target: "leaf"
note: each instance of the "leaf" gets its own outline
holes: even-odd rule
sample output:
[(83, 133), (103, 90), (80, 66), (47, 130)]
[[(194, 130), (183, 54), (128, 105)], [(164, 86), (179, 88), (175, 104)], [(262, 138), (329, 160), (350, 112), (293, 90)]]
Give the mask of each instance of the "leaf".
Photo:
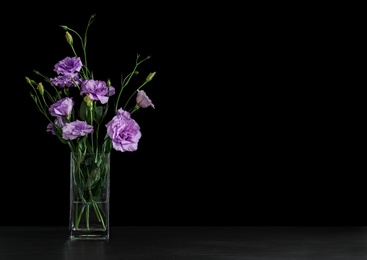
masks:
[(86, 118), (87, 113), (88, 109), (87, 105), (85, 101), (83, 101), (80, 106), (80, 109), (79, 114), (80, 118), (84, 121), (87, 121)]
[(108, 137), (106, 135), (105, 141), (102, 148), (105, 154), (106, 153), (110, 153), (113, 147), (112, 144), (112, 140)]
[(103, 116), (104, 108), (100, 106), (96, 106), (94, 112), (95, 110), (95, 120), (98, 124), (101, 123), (102, 119), (103, 121)]

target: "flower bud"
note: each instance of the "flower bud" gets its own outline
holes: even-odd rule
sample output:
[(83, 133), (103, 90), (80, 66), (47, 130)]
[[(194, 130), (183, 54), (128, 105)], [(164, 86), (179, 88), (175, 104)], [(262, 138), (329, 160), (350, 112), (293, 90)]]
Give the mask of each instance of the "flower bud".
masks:
[(145, 91), (141, 90), (137, 90), (136, 102), (139, 107), (146, 108), (150, 106), (154, 108), (156, 108), (155, 107), (150, 98), (146, 95)]
[(30, 92), (31, 97), (37, 105), (38, 101), (37, 96), (36, 96), (31, 93)]
[(44, 93), (44, 88), (42, 84), (43, 83), (38, 83), (37, 88), (39, 91), (42, 96)]
[(65, 37), (67, 42), (71, 45), (73, 44), (73, 38), (69, 32), (67, 31), (66, 30)]
[(111, 82), (109, 78), (107, 81), (107, 85), (108, 87), (111, 86)]
[(147, 82), (151, 81), (156, 73), (157, 72), (153, 72), (149, 73), (149, 74), (146, 79)]
[(84, 98), (85, 103), (86, 101), (87, 106), (91, 108), (93, 106), (93, 102), (90, 98), (89, 95), (86, 95)]
[(31, 80), (27, 77), (25, 77), (26, 80), (28, 84), (31, 84)]

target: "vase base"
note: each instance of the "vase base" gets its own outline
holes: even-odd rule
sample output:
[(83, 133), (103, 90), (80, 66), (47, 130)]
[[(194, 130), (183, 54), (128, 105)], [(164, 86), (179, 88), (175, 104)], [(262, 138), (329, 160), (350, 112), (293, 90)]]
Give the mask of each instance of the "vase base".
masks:
[(109, 236), (93, 236), (89, 235), (83, 236), (71, 236), (73, 235), (69, 236), (69, 240), (73, 241), (80, 240), (92, 240), (107, 241), (109, 240)]
[(107, 230), (103, 231), (99, 230), (72, 230), (69, 236), (69, 239), (73, 241), (74, 240), (105, 240), (105, 241), (109, 240), (109, 232), (108, 234)]

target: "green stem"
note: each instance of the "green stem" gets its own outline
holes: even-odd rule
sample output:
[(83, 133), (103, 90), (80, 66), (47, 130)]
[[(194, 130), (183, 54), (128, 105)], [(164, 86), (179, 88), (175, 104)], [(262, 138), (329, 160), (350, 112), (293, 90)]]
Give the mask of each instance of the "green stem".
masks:
[(103, 216), (102, 216), (97, 203), (94, 200), (93, 202), (93, 206), (98, 218), (99, 222), (101, 222), (103, 226), (103, 229), (106, 230), (106, 228), (103, 218)]
[(103, 217), (101, 213), (97, 203), (94, 201), (93, 196), (91, 190), (89, 191), (93, 207), (95, 212), (97, 216), (98, 221), (102, 223), (104, 231), (106, 228), (105, 224), (103, 218)]
[[(135, 65), (132, 71), (133, 72), (130, 72), (126, 78), (122, 80), (121, 84), (121, 88), (119, 93), (117, 99), (115, 107), (115, 112), (117, 112), (119, 104), (120, 97), (124, 88), (129, 84), (131, 78), (135, 73), (137, 69), (140, 64), (148, 59), (150, 59), (150, 56), (149, 56), (144, 59), (140, 61), (139, 60), (140, 54), (137, 54)], [(127, 105), (127, 104), (133, 95), (136, 91), (130, 96), (130, 97), (128, 101), (125, 103), (124, 108), (125, 109)]]
[(89, 215), (90, 209), (89, 210), (90, 205), (88, 204), (87, 203), (86, 218), (86, 224), (88, 231), (90, 228), (89, 223), (90, 213)]
[(79, 214), (78, 206), (78, 202), (77, 204), (75, 213), (76, 217), (76, 222), (75, 226), (77, 230), (79, 227), (79, 226), (81, 219), (82, 216), (85, 208), (85, 206), (84, 204)]

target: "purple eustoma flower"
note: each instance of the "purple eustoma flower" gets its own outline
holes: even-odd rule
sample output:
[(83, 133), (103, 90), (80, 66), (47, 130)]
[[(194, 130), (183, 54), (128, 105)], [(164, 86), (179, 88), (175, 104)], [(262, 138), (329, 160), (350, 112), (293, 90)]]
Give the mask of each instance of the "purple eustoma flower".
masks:
[(109, 96), (111, 96), (115, 94), (115, 88), (111, 86), (107, 86), (106, 82), (98, 80), (86, 80), (82, 82), (81, 86), (81, 90), (80, 94), (82, 95), (85, 94), (89, 94), (90, 99), (93, 100), (98, 100), (103, 104), (107, 103), (109, 98)]
[(52, 116), (62, 116), (66, 117), (70, 116), (74, 105), (74, 101), (70, 98), (69, 97), (65, 97), (65, 98), (59, 100), (55, 103), (50, 106), (49, 111)]
[(69, 75), (73, 74), (73, 75), (81, 70), (82, 66), (82, 63), (80, 57), (66, 57), (66, 58), (58, 62), (54, 67), (54, 71), (59, 75)]
[(93, 132), (94, 131), (93, 126), (89, 125), (84, 121), (81, 121), (77, 120), (69, 123), (66, 123), (64, 127), (62, 129), (63, 134), (62, 135), (63, 139), (68, 140), (73, 140), (79, 137), (81, 137)]
[(155, 107), (154, 105), (148, 96), (146, 95), (145, 91), (141, 90), (138, 90), (137, 93), (136, 102), (139, 106), (143, 108), (148, 108), (146, 107), (152, 106), (154, 109)]
[(79, 77), (78, 73), (81, 69), (83, 65), (82, 64), (81, 59), (78, 57), (66, 57), (66, 58), (60, 61), (54, 66), (54, 71), (60, 76), (53, 78), (49, 79), (53, 85), (61, 88), (70, 87), (80, 84), (82, 81)]
[(116, 116), (113, 117), (111, 121), (106, 124), (107, 129), (107, 133), (112, 140), (113, 148), (118, 151), (124, 152), (129, 151), (133, 151), (137, 150), (138, 142), (141, 137), (140, 127), (135, 120), (131, 118), (129, 112), (125, 111), (120, 108), (117, 112)]
[(59, 77), (51, 78), (50, 80), (52, 84), (53, 85), (61, 88), (70, 87), (72, 87), (81, 84), (82, 81), (77, 73), (74, 74), (64, 75), (57, 76)]
[(65, 124), (67, 121), (65, 117), (57, 117), (54, 121), (54, 123), (55, 124), (49, 123), (47, 126), (46, 132), (50, 132), (54, 135), (56, 134), (55, 131), (54, 124), (60, 127), (62, 128)]

